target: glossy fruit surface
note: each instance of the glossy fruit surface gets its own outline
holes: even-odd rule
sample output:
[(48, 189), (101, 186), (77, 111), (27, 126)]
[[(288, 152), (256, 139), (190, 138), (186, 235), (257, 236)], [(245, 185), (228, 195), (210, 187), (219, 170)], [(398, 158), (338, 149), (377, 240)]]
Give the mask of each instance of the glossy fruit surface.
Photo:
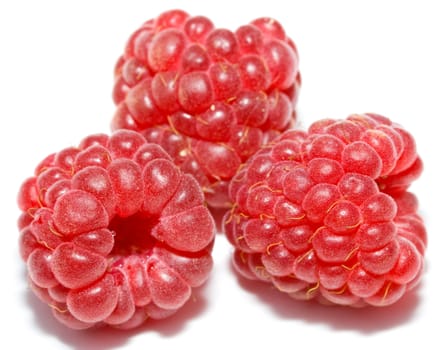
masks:
[(140, 131), (149, 141), (161, 144), (182, 170), (193, 175), (198, 180), (206, 195), (207, 203), (213, 207), (227, 207), (229, 203), (227, 192), (228, 182), (244, 162), (263, 145), (291, 126), (296, 118), (295, 107), (300, 86), (299, 60), (296, 48), (279, 22), (270, 18), (260, 18), (233, 31), (215, 27), (211, 20), (202, 16), (192, 16), (180, 10), (172, 10), (146, 22), (130, 36), (125, 51), (116, 64), (113, 97), (117, 107), (112, 123), (112, 129), (130, 129)]
[(335, 304), (358, 306), (368, 305), (385, 306), (394, 303), (419, 282), (422, 273), (427, 239), (425, 227), (421, 218), (417, 213), (417, 199), (407, 188), (421, 174), (422, 164), (412, 135), (386, 118), (375, 114), (350, 115), (346, 120), (325, 119), (312, 124), (307, 132), (294, 130), (286, 132), (254, 155), (232, 180), (229, 190), (233, 203), (232, 209), (226, 214), (224, 227), (227, 238), (234, 247), (233, 263), (237, 271), (246, 278), (270, 283), (295, 299), (314, 299)]
[(148, 318), (161, 318), (171, 315), (189, 300), (193, 289), (203, 284), (209, 276), (213, 264), (211, 254), (215, 230), (213, 219), (204, 204), (204, 196), (197, 182), (192, 176), (183, 173), (160, 146), (149, 143), (137, 132), (122, 129), (108, 136), (102, 134), (88, 136), (76, 147), (67, 148), (49, 156), (38, 165), (33, 176), (23, 182), (18, 195), (18, 203), (22, 213), (19, 222), (21, 233), (19, 245), (22, 258), (26, 262), (31, 289), (51, 307), (56, 318), (69, 327), (79, 329), (106, 324), (123, 328), (137, 327)]

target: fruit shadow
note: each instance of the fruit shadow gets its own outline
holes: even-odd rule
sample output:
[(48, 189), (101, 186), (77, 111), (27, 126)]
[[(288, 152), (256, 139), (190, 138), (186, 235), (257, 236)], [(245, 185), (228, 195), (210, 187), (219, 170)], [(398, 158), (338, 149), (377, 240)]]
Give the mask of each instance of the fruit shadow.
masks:
[(206, 284), (198, 288), (195, 288), (189, 301), (176, 313), (170, 317), (162, 320), (148, 320), (142, 325), (134, 329), (126, 330), (121, 330), (107, 326), (82, 330), (72, 330), (57, 321), (53, 316), (49, 307), (38, 299), (29, 288), (26, 290), (24, 298), (29, 306), (33, 311), (36, 325), (44, 332), (49, 335), (56, 337), (65, 344), (76, 350), (105, 350), (120, 347), (124, 345), (134, 337), (145, 333), (149, 336), (159, 337), (173, 337), (185, 329), (188, 321), (193, 319), (205, 311), (208, 303), (205, 296)]
[(358, 308), (330, 305), (323, 305), (315, 301), (301, 301), (292, 299), (278, 290), (270, 284), (262, 282), (248, 280), (238, 275), (232, 266), (232, 271), (236, 276), (237, 281), (241, 288), (256, 296), (258, 299), (269, 307), (280, 317), (291, 320), (300, 321), (316, 324), (324, 324), (336, 330), (341, 330), (356, 331), (363, 334), (371, 334), (397, 327), (414, 319), (416, 308), (420, 302), (420, 298), (416, 292), (422, 285), (418, 286), (415, 290), (409, 292), (394, 304), (386, 307), (368, 307)]

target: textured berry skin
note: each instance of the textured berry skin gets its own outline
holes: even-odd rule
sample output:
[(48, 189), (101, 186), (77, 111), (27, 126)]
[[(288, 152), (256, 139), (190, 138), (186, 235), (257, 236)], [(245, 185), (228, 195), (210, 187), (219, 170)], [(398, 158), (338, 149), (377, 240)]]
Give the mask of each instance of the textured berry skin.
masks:
[(148, 143), (139, 133), (128, 130), (120, 130), (109, 136), (102, 134), (88, 136), (76, 147), (67, 148), (49, 156), (38, 165), (33, 176), (23, 182), (18, 195), (18, 205), (22, 212), (19, 221), (20, 237), (19, 246), (21, 256), (27, 265), (30, 286), (37, 296), (51, 307), (56, 318), (70, 328), (81, 329), (102, 325), (109, 325), (120, 328), (132, 328), (140, 325), (148, 318), (156, 319), (170, 316), (188, 301), (194, 288), (203, 284), (209, 276), (213, 263), (211, 255), (215, 231), (213, 219), (204, 204), (204, 196), (198, 183), (191, 175), (183, 173), (159, 145)]
[(229, 189), (233, 207), (227, 212), (224, 222), (224, 233), (235, 249), (233, 259), (235, 269), (245, 278), (267, 282), (295, 299), (315, 299), (324, 303), (357, 306), (371, 305), (384, 306), (392, 304), (418, 284), (422, 273), (427, 237), (423, 221), (417, 213), (418, 204), (415, 195), (407, 191), (412, 181), (420, 175), (422, 168), (413, 137), (403, 129), (386, 118), (374, 114), (350, 115), (346, 120), (322, 120), (312, 124), (307, 132), (296, 130), (287, 131), (252, 157), (231, 181)]
[(161, 144), (183, 171), (193, 174), (205, 192), (207, 203), (214, 208), (228, 207), (229, 203), (227, 192), (228, 183), (242, 163), (263, 145), (291, 126), (296, 118), (295, 107), (300, 86), (297, 49), (278, 21), (268, 18), (260, 18), (232, 32), (226, 29), (217, 29), (208, 18), (201, 16), (192, 16), (180, 10), (172, 10), (148, 21), (131, 35), (124, 52), (116, 64), (113, 97), (117, 107), (112, 123), (112, 130), (124, 128), (140, 131), (149, 141)]

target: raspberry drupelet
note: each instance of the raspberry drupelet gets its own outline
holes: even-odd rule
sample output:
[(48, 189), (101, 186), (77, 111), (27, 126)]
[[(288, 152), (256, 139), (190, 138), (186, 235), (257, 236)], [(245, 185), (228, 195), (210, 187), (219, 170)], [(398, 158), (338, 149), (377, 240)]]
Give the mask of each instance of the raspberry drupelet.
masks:
[(410, 185), (422, 172), (422, 163), (417, 153), (414, 138), (405, 130), (384, 117), (374, 114), (350, 115), (346, 120), (325, 119), (312, 124), (307, 132), (296, 130), (288, 131), (253, 156), (232, 180), (229, 189), (233, 207), (225, 216), (224, 232), (234, 249), (233, 262), (236, 270), (246, 278), (271, 283), (279, 290), (296, 299), (315, 299), (321, 302), (354, 306), (384, 306), (392, 304), (417, 285), (422, 273), (427, 237), (423, 221), (417, 213), (418, 204), (415, 195), (407, 191)]
[(215, 231), (214, 222), (204, 202), (204, 196), (198, 183), (191, 175), (185, 174), (175, 165), (169, 155), (158, 145), (149, 143), (137, 131), (121, 130), (110, 135), (98, 134), (85, 137), (78, 146), (64, 149), (47, 157), (36, 167), (34, 175), (23, 182), (18, 195), (18, 205), (22, 212), (19, 220), (21, 256), (27, 265), (30, 286), (37, 296), (51, 307), (55, 317), (70, 328), (81, 329), (107, 324), (118, 328), (131, 328), (141, 325), (147, 318), (156, 319), (169, 317), (189, 300), (193, 289), (203, 284), (209, 276), (213, 263), (211, 255)]
[(124, 128), (139, 131), (150, 141), (162, 145), (182, 170), (195, 176), (205, 193), (207, 202), (211, 207), (222, 208), (229, 206), (227, 191), (229, 181), (241, 165), (259, 148), (293, 125), (296, 118), (295, 106), (300, 86), (299, 60), (296, 47), (279, 22), (269, 18), (259, 18), (233, 32), (226, 29), (215, 28), (213, 23), (204, 16), (192, 16), (180, 10), (172, 10), (148, 21), (131, 35), (124, 52), (116, 64), (113, 97), (117, 107), (112, 123), (112, 130)]

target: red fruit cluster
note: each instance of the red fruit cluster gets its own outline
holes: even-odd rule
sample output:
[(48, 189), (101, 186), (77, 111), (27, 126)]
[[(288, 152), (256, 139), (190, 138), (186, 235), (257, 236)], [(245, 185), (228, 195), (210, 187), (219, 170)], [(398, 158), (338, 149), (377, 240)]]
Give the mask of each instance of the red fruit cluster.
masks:
[(230, 185), (230, 195), (234, 203), (233, 209), (225, 215), (225, 234), (235, 249), (233, 260), (236, 270), (246, 278), (272, 283), (278, 289), (296, 299), (313, 299), (336, 304), (358, 306), (367, 305), (383, 306), (394, 303), (417, 284), (421, 275), (427, 238), (422, 220), (417, 213), (417, 198), (406, 190), (422, 171), (422, 163), (417, 153), (414, 139), (408, 132), (388, 119), (374, 114), (350, 115), (346, 120), (322, 120), (311, 125), (308, 132), (290, 130), (252, 157), (233, 179)]
[(38, 165), (33, 176), (27, 179), (21, 187), (18, 200), (22, 214), (19, 221), (21, 256), (26, 263), (31, 287), (38, 296), (51, 307), (56, 318), (71, 328), (82, 329), (98, 324), (106, 324), (123, 328), (136, 327), (149, 317), (155, 319), (169, 316), (184, 305), (191, 295), (192, 289), (205, 283), (212, 267), (211, 251), (214, 237), (214, 222), (204, 203), (204, 196), (196, 180), (190, 175), (182, 173), (161, 146), (149, 143), (139, 133), (121, 130), (109, 136), (100, 134), (87, 137), (76, 147), (67, 148), (49, 156)]
[(284, 130), (290, 127), (296, 117), (294, 109), (300, 85), (297, 49), (278, 22), (269, 18), (261, 18), (238, 28), (235, 32), (216, 28), (208, 18), (201, 16), (193, 17), (180, 10), (173, 10), (147, 22), (131, 35), (124, 53), (117, 62), (115, 72), (114, 101), (118, 106), (112, 122), (112, 129), (130, 129), (142, 132), (149, 141), (158, 143), (169, 153), (182, 170), (195, 176), (205, 193), (208, 204), (214, 207), (227, 207), (229, 203), (227, 192), (229, 181), (244, 162), (265, 143), (271, 140)]
[(116, 64), (113, 97), (117, 108), (111, 124), (114, 133), (87, 136), (78, 146), (64, 149), (47, 157), (36, 167), (34, 175), (23, 182), (18, 195), (21, 258), (26, 262), (30, 285), (37, 296), (51, 307), (55, 317), (70, 328), (83, 329), (98, 325), (108, 325), (126, 329), (141, 325), (147, 318), (158, 319), (170, 316), (189, 300), (193, 289), (203, 284), (211, 272), (215, 224), (206, 204), (216, 208), (231, 208), (224, 217), (224, 232), (235, 249), (233, 260), (236, 270), (246, 278), (267, 282), (295, 299), (314, 299), (329, 303), (356, 306), (370, 305), (383, 306), (393, 304), (420, 281), (427, 239), (425, 228), (417, 210), (417, 198), (407, 190), (423, 170), (413, 137), (403, 128), (376, 114), (351, 115), (345, 120), (324, 119), (311, 125), (308, 132), (289, 130), (296, 118), (295, 106), (301, 85), (297, 49), (278, 22), (269, 18), (257, 19), (233, 32), (218, 28), (205, 16), (191, 16), (182, 10), (172, 10), (148, 21), (131, 35), (124, 52)]

